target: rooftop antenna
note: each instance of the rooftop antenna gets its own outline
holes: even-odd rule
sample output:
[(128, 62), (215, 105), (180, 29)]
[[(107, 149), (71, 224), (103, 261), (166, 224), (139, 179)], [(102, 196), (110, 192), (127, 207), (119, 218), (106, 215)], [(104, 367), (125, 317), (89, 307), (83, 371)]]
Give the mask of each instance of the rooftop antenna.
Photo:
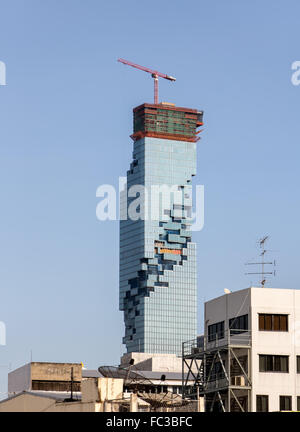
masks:
[(252, 265), (261, 266), (261, 271), (257, 272), (248, 272), (244, 274), (249, 275), (259, 275), (261, 276), (260, 283), (261, 287), (264, 287), (266, 283), (266, 277), (267, 275), (271, 275), (275, 276), (276, 274), (275, 269), (272, 270), (274, 271), (265, 271), (265, 266), (268, 265), (272, 265), (274, 268), (276, 265), (276, 261), (268, 261), (270, 262), (265, 261), (265, 254), (269, 251), (265, 249), (265, 244), (266, 242), (270, 237), (267, 235), (259, 239), (258, 243), (261, 250), (260, 257), (261, 255), (261, 261), (259, 262), (249, 262), (244, 265)]

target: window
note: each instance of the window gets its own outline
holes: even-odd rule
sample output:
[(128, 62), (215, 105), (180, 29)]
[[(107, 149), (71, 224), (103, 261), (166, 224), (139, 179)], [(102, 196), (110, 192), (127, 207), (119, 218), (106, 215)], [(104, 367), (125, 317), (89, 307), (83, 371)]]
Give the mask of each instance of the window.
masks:
[(297, 396), (297, 411), (300, 411), (300, 396)]
[(208, 326), (208, 341), (210, 342), (215, 340), (224, 338), (224, 321)]
[[(50, 381), (32, 380), (32, 390), (53, 391), (59, 391), (70, 392), (71, 390), (71, 381)], [(81, 383), (77, 381), (73, 381), (73, 390), (79, 392), (81, 391)]]
[(248, 314), (240, 316), (230, 319), (229, 321), (230, 335), (237, 334), (243, 333), (243, 332), (248, 330)]
[(182, 386), (173, 386), (172, 388), (172, 392), (176, 394), (182, 394)]
[(297, 373), (300, 373), (300, 355), (298, 355), (296, 356), (297, 364)]
[(280, 411), (291, 411), (292, 409), (292, 397), (290, 396), (280, 396)]
[(256, 411), (259, 412), (268, 412), (269, 410), (268, 395), (257, 395), (256, 398)]
[(274, 314), (259, 314), (259, 330), (262, 331), (283, 331), (287, 332), (288, 330), (288, 315)]
[(289, 371), (289, 356), (271, 355), (259, 355), (259, 371), (262, 372), (281, 372), (288, 373)]

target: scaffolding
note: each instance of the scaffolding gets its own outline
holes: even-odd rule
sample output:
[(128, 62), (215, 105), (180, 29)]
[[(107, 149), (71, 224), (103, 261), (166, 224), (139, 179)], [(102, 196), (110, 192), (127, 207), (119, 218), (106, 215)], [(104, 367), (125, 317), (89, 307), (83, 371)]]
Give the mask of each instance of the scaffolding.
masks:
[[(192, 400), (204, 397), (204, 403), (205, 411), (210, 412), (220, 411), (223, 412), (247, 412), (251, 411), (251, 335), (249, 330), (230, 329), (216, 334), (212, 334), (208, 336), (202, 336), (190, 341), (184, 342), (182, 346), (182, 378), (183, 398)], [(187, 383), (193, 381), (193, 385)]]
[(134, 115), (134, 121), (133, 128), (134, 132), (131, 136), (132, 140), (137, 140), (147, 136), (150, 137), (191, 142), (197, 142), (200, 138), (198, 135), (202, 130), (197, 131), (198, 127), (203, 125), (203, 112), (193, 109), (180, 107), (176, 107), (171, 104), (162, 103), (157, 105), (145, 103), (133, 109)]

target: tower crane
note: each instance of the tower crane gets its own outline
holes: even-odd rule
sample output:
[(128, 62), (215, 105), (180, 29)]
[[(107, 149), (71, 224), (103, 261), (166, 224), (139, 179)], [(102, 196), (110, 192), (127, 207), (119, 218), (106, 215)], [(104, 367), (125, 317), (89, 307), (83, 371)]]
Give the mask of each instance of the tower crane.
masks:
[(124, 59), (119, 58), (118, 61), (126, 65), (132, 66), (133, 67), (151, 74), (151, 75), (154, 80), (154, 104), (158, 104), (158, 77), (163, 78), (172, 81), (176, 81), (176, 78), (173, 77), (148, 68), (131, 62)]

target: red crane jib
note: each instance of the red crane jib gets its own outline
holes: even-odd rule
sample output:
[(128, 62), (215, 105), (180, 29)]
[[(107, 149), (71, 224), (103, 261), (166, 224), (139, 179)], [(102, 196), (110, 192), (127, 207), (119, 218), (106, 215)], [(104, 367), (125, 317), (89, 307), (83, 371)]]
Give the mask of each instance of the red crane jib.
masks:
[(159, 77), (170, 80), (170, 81), (174, 81), (177, 79), (173, 77), (148, 68), (131, 62), (121, 58), (117, 60), (122, 63), (136, 68), (149, 73), (153, 75), (154, 79), (155, 77)]

